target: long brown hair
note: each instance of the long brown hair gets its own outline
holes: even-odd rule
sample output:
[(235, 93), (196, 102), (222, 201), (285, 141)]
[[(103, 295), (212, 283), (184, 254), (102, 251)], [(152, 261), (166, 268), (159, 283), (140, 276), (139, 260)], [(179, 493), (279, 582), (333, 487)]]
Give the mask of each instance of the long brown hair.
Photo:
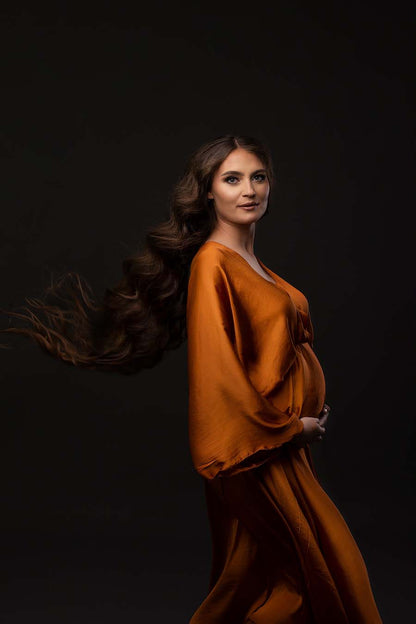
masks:
[(186, 338), (186, 301), (190, 264), (194, 255), (211, 233), (217, 223), (215, 209), (207, 196), (214, 174), (230, 152), (239, 147), (255, 154), (264, 164), (271, 187), (273, 182), (273, 167), (269, 149), (257, 139), (245, 136), (224, 135), (206, 143), (193, 152), (183, 174), (171, 192), (169, 219), (146, 230), (144, 248), (122, 262), (123, 278), (114, 288), (106, 288), (102, 303), (96, 303), (91, 287), (77, 272), (66, 272), (45, 290), (43, 299), (25, 297), (28, 306), (21, 312), (1, 310), (8, 315), (29, 322), (29, 327), (9, 327), (0, 331), (28, 335), (47, 353), (75, 366), (104, 371), (117, 371), (124, 374), (136, 373), (143, 368), (150, 368), (160, 361), (166, 350), (177, 348)]

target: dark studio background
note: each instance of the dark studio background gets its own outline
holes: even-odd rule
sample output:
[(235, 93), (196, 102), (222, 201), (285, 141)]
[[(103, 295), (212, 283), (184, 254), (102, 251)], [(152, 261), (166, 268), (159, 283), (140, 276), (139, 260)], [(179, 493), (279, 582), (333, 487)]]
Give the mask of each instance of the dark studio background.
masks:
[[(121, 261), (142, 241), (145, 228), (166, 219), (169, 192), (182, 172), (187, 157), (200, 143), (227, 132), (255, 135), (265, 140), (273, 152), (278, 181), (267, 216), (257, 226), (255, 254), (308, 296), (315, 332), (315, 349), (325, 371), (331, 413), (324, 442), (311, 447), (321, 482), (344, 516), (365, 558), (376, 599), (385, 624), (404, 621), (414, 609), (414, 400), (414, 304), (411, 157), (411, 14), (400, 3), (384, 8), (380, 3), (278, 3), (181, 5), (155, 2), (142, 6), (123, 3), (30, 5), (15, 3), (1, 9), (2, 87), (2, 203), (0, 262), (2, 290), (0, 307), (23, 306), (25, 296), (39, 296), (51, 276), (70, 269), (80, 272), (99, 295), (121, 278)], [(3, 590), (0, 620), (6, 624), (135, 622), (185, 624), (206, 595), (211, 553), (202, 479), (193, 471), (188, 448), (186, 345), (166, 355), (160, 366), (131, 377), (77, 370), (47, 356), (24, 337), (2, 338), (15, 348), (0, 351), (2, 405), (1, 500)]]

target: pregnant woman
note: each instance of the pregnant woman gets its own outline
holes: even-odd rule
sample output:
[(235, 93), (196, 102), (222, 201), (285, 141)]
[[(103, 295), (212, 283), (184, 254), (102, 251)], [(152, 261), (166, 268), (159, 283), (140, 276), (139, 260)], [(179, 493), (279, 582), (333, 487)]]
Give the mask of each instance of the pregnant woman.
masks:
[(170, 219), (147, 233), (146, 250), (123, 261), (124, 277), (115, 288), (107, 290), (102, 305), (96, 305), (88, 287), (77, 274), (70, 274), (49, 289), (48, 295), (57, 295), (59, 303), (28, 299), (28, 313), (7, 312), (10, 316), (29, 321), (30, 327), (10, 327), (2, 331), (27, 334), (49, 354), (78, 367), (129, 374), (156, 365), (166, 350), (178, 347), (187, 337), (189, 394), (189, 439), (193, 465), (203, 480), (211, 530), (213, 559), (207, 595), (190, 620), (190, 624), (381, 624), (363, 557), (343, 517), (319, 483), (308, 446), (323, 438), (330, 407), (325, 402), (325, 377), (313, 349), (313, 330), (306, 296), (263, 264), (254, 252), (255, 227), (267, 211), (273, 180), (272, 162), (267, 148), (254, 138), (225, 135), (203, 145), (193, 153), (172, 194)]
[(254, 254), (255, 227), (267, 209), (272, 174), (269, 154), (256, 140), (229, 137), (200, 151), (211, 166), (207, 195), (207, 212), (215, 210), (216, 224), (192, 260), (187, 302), (189, 399), (189, 435), (194, 466), (204, 481), (212, 537), (213, 557), (208, 595), (191, 619), (191, 624), (379, 624), (381, 620), (375, 603), (363, 558), (342, 516), (318, 482), (308, 445), (323, 438), (329, 407), (325, 403), (325, 382), (323, 372), (313, 350), (313, 330), (307, 300), (300, 291), (265, 266)]

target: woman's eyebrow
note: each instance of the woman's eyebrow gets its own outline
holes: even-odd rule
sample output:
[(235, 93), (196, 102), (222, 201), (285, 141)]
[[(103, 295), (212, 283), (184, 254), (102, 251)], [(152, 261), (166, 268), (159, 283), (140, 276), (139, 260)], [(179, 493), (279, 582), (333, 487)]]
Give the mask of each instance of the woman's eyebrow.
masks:
[[(237, 171), (228, 171), (220, 175), (222, 176), (229, 175), (229, 174), (238, 175), (245, 175), (241, 172)], [(261, 172), (265, 172), (267, 170), (263, 169), (258, 169), (251, 174), (253, 175)]]

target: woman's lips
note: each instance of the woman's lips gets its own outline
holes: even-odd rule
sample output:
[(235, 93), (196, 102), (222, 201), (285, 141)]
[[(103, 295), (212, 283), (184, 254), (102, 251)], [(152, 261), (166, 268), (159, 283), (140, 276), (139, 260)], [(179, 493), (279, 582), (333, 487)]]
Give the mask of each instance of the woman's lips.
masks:
[(251, 210), (260, 204), (257, 202), (253, 202), (252, 204), (244, 205), (245, 204), (241, 204), (237, 207), (240, 208), (245, 208), (247, 210)]

